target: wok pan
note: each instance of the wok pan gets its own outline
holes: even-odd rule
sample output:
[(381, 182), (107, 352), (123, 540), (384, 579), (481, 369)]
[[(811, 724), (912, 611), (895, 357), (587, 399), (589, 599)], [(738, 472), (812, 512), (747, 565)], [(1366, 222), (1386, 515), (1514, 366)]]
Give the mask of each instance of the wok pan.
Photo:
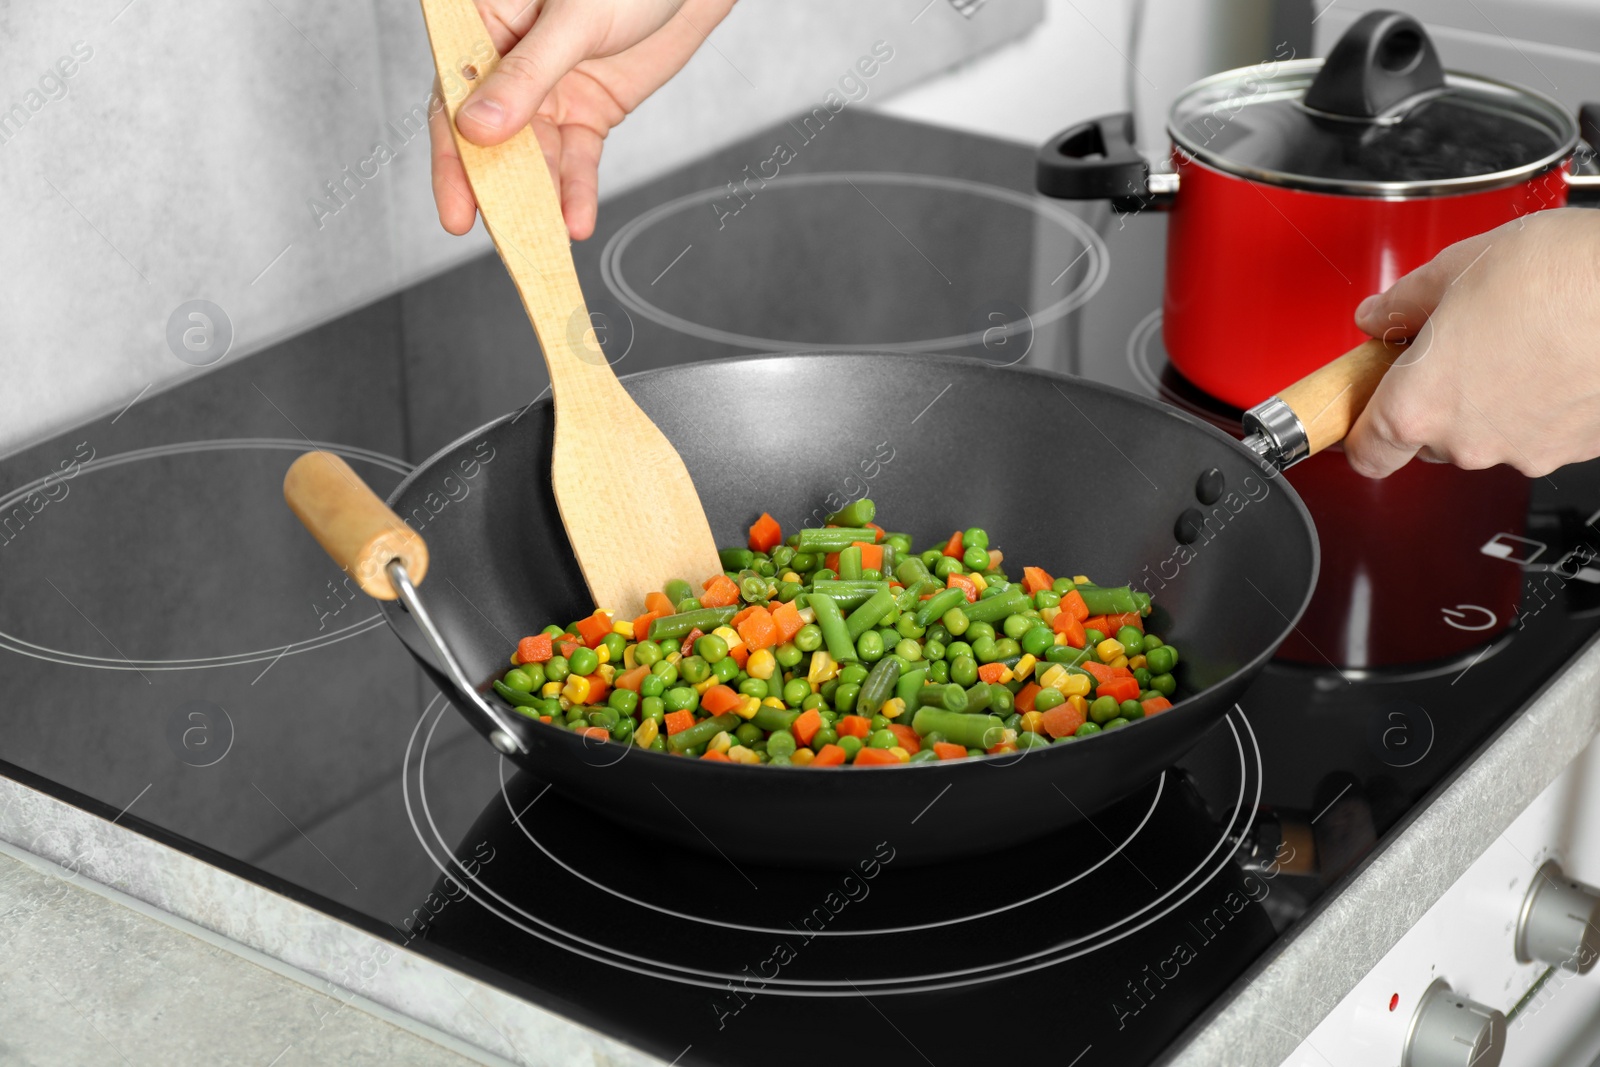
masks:
[[(1151, 629), (1182, 649), (1179, 698), (1171, 709), (1120, 730), (1012, 755), (877, 769), (750, 766), (697, 760), (601, 741), (524, 718), (493, 696), (489, 682), (504, 671), (517, 638), (593, 610), (567, 542), (549, 483), (553, 422), (548, 400), (492, 422), (444, 448), (411, 473), (390, 497), (391, 515), (349, 474), (313, 475), (297, 460), (284, 485), (291, 507), (368, 592), (384, 596), (383, 616), (447, 697), (505, 756), (574, 800), (653, 838), (740, 861), (797, 866), (850, 865), (887, 839), (907, 863), (950, 859), (1016, 844), (1085, 818), (1156, 777), (1222, 716), (1293, 628), (1314, 589), (1320, 551), (1310, 515), (1274, 465), (1305, 451), (1302, 431), (1338, 418), (1298, 424), (1276, 400), (1258, 407), (1254, 449), (1185, 413), (1113, 388), (1058, 374), (925, 354), (862, 353), (743, 357), (644, 372), (622, 380), (683, 455), (720, 544), (743, 544), (747, 524), (765, 509), (792, 532), (848, 498), (870, 494), (887, 526), (911, 531), (923, 547), (975, 523), (987, 527), (1013, 573), (1024, 563), (1152, 592)], [(1369, 374), (1371, 382), (1353, 390), (1325, 383), (1311, 414), (1361, 407), (1389, 360), (1352, 364), (1373, 342), (1329, 366)], [(375, 517), (360, 518), (359, 490), (389, 527), (370, 538)], [(406, 574), (427, 570), (426, 606)], [(628, 618), (640, 604), (600, 605)]]

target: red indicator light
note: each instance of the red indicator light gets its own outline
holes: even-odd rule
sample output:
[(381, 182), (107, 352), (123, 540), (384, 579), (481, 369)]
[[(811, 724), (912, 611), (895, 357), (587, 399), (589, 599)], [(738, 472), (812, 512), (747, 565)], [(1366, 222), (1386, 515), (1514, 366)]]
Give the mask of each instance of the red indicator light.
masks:
[(1399, 996), (1397, 992), (1391, 996), (1389, 1003), (1388, 1010), (1391, 1012), (1395, 1011), (1399, 1003)]

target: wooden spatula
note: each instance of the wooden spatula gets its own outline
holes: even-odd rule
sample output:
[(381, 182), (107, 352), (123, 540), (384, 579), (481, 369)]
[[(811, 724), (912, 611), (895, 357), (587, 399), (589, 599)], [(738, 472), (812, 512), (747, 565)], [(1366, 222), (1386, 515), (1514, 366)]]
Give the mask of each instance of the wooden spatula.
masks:
[(630, 615), (645, 594), (675, 577), (695, 583), (722, 571), (715, 544), (692, 479), (677, 451), (628, 394), (599, 350), (584, 343), (592, 327), (571, 254), (559, 200), (537, 139), (526, 127), (502, 145), (485, 148), (469, 142), (455, 130), (455, 116), (466, 97), (500, 61), (472, 0), (420, 0), (453, 134), (480, 212), (522, 300), (543, 351), (553, 393), (555, 428), (551, 480), (563, 524), (596, 606)]

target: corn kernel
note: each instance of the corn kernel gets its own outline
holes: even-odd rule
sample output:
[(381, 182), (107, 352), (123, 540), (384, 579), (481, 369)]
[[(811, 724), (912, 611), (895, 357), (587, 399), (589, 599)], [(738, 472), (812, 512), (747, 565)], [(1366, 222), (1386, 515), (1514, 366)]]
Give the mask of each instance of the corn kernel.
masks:
[(903, 715), (906, 709), (905, 701), (895, 696), (885, 701), (878, 712), (886, 718), (893, 720)]
[(544, 684), (541, 688), (540, 692), (542, 697), (549, 698), (554, 698), (560, 695), (563, 683), (552, 681)]
[(1017, 679), (1025, 679), (1033, 670), (1037, 662), (1037, 658), (1030, 654), (1024, 654), (1019, 660), (1016, 666), (1013, 670), (1013, 677)]
[(819, 649), (813, 653), (807, 676), (807, 680), (815, 685), (819, 685), (835, 677), (838, 672), (838, 667), (830, 655), (824, 650)]
[(1130, 658), (1127, 665), (1131, 669), (1145, 668), (1147, 665), (1147, 659), (1143, 654)]
[(1094, 584), (1086, 575), (1075, 575), (1071, 579), (1075, 585), (1090, 584)]
[(1054, 643), (1058, 646), (1066, 646), (1068, 643), (1067, 637), (1065, 633), (1058, 632), (1055, 636)]
[(520, 666), (521, 662), (514, 651), (509, 658), (509, 661), (512, 666)]
[(797, 766), (807, 766), (814, 760), (815, 754), (813, 750), (809, 748), (797, 748), (790, 758), (791, 764)]
[(1067, 704), (1080, 714), (1087, 715), (1088, 707), (1088, 702), (1085, 695), (1079, 695), (1075, 694), (1067, 697)]
[(787, 707), (781, 699), (777, 697), (770, 696), (760, 700), (760, 706), (784, 709)]
[(615, 678), (616, 670), (614, 665), (607, 663), (603, 663), (597, 668), (597, 672), (607, 684), (608, 686), (612, 684)]
[(1012, 670), (1004, 666), (998, 680), (1001, 685), (1015, 680), (1016, 676)]
[(980, 594), (987, 589), (988, 584), (981, 574), (973, 573), (969, 576)]
[(630, 640), (634, 638), (633, 622), (625, 620), (614, 623), (612, 627), (612, 632), (620, 635)]
[(714, 751), (726, 754), (733, 746), (735, 742), (732, 734), (727, 731), (721, 731), (713, 737), (706, 747), (707, 752)]
[(782, 574), (781, 581), (794, 583), (798, 584), (802, 582), (801, 576), (797, 573), (793, 571), (789, 571)]
[(797, 614), (803, 624), (813, 623), (815, 620), (815, 610), (808, 605), (808, 606), (799, 610)]
[(624, 668), (631, 669), (638, 666), (635, 650), (637, 646), (630, 644), (624, 648)]
[(1127, 668), (1129, 661), (1127, 656), (1123, 655), (1117, 657), (1111, 661), (1108, 665), (1114, 668)]
[(723, 625), (715, 628), (711, 633), (722, 638), (727, 644), (730, 651), (737, 647), (742, 647), (745, 643), (738, 633), (731, 627)]
[(1114, 638), (1106, 638), (1095, 646), (1095, 652), (1100, 661), (1108, 664), (1119, 656), (1123, 655), (1125, 651), (1124, 646)]
[(609, 649), (606, 645), (602, 643), (594, 649), (599, 663), (604, 664), (610, 662), (610, 654)]
[(659, 726), (654, 719), (646, 718), (634, 732), (633, 736), (635, 743), (638, 747), (649, 747), (659, 735)]
[(747, 695), (742, 695), (740, 704), (735, 707), (735, 714), (746, 720), (752, 719), (761, 706), (761, 701), (757, 698)]
[(899, 762), (904, 763), (909, 762), (910, 754), (908, 750), (901, 746), (891, 746), (887, 751), (896, 757)]
[(764, 648), (751, 653), (745, 667), (746, 672), (752, 677), (765, 681), (771, 678), (776, 668), (777, 664), (775, 657), (770, 650)]
[(742, 745), (733, 745), (725, 752), (731, 761), (739, 763), (752, 765), (760, 763), (760, 757), (755, 751)]
[(1053, 606), (1040, 609), (1039, 614), (1042, 621), (1047, 624), (1053, 625), (1054, 621), (1058, 616), (1061, 608)]
[(1036, 679), (1039, 685), (1044, 688), (1053, 688), (1066, 674), (1065, 668), (1058, 664), (1050, 664), (1040, 671)]
[(1092, 688), (1092, 679), (1086, 674), (1076, 674), (1069, 671), (1063, 679), (1059, 681), (1055, 687), (1069, 698), (1076, 697), (1086, 697)]
[(665, 659), (665, 661), (673, 665), (677, 665), (683, 657), (681, 652), (677, 651), (669, 652)]
[(1024, 714), (1021, 719), (1021, 728), (1025, 731), (1029, 731), (1037, 733), (1041, 731), (1043, 720), (1043, 713), (1036, 711), (1031, 711)]
[(558, 697), (558, 704), (562, 711), (566, 711), (572, 707), (572, 703), (564, 697)]
[(586, 677), (577, 675), (570, 675), (562, 691), (562, 695), (568, 699), (571, 703), (580, 705), (586, 703), (591, 690), (591, 685)]
[(709, 676), (700, 683), (693, 684), (693, 687), (696, 692), (703, 695), (707, 689), (714, 685), (719, 684), (719, 680), (714, 674)]

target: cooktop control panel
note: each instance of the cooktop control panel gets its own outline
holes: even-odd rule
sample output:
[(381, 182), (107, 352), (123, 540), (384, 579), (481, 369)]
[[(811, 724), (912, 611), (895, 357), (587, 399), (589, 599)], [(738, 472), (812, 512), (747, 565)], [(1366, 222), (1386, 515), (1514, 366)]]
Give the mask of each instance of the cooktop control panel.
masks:
[[(1497, 1067), (1588, 1067), (1600, 1053), (1600, 974), (1591, 974), (1600, 952), (1600, 856), (1600, 743), (1595, 743), (1567, 767), (1328, 1015), (1285, 1062), (1283, 1067)], [(1374, 909), (1392, 905), (1374, 899)]]

